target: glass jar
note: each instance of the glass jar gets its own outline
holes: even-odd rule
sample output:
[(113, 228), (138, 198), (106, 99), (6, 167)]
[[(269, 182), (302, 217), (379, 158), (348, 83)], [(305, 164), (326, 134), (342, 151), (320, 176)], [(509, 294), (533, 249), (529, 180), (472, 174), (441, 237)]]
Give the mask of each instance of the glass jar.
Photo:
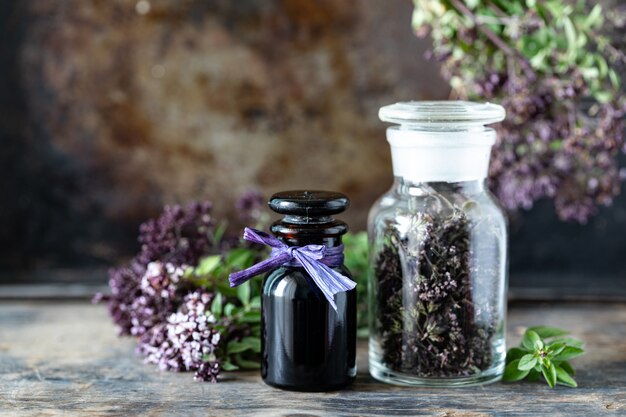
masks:
[[(334, 294), (336, 309), (331, 306), (302, 265), (287, 264), (269, 272), (263, 281), (262, 300), (262, 356), (261, 375), (267, 384), (284, 389), (300, 391), (327, 391), (341, 388), (351, 383), (356, 375), (356, 289)], [(335, 249), (342, 251), (342, 235), (348, 231), (347, 224), (331, 216), (343, 212), (349, 205), (348, 197), (340, 193), (321, 191), (288, 191), (272, 195), (269, 204), (272, 210), (285, 216), (271, 225), (271, 232), (289, 247), (303, 247), (309, 245), (324, 245), (326, 250)], [(350, 273), (343, 264), (343, 254), (337, 264), (327, 266), (352, 280)]]
[(407, 385), (442, 386), (458, 386), (488, 383), (500, 379), (504, 370), (507, 273), (507, 222), (503, 211), (485, 185), (491, 148), (495, 141), (495, 131), (485, 125), (503, 120), (505, 113), (502, 106), (458, 101), (438, 102), (405, 102), (382, 107), (379, 113), (381, 120), (397, 124), (387, 129), (387, 138), (390, 143), (395, 181), (390, 190), (375, 203), (369, 214), (370, 264), (369, 297), (370, 315), (369, 369), (373, 377), (384, 382)]

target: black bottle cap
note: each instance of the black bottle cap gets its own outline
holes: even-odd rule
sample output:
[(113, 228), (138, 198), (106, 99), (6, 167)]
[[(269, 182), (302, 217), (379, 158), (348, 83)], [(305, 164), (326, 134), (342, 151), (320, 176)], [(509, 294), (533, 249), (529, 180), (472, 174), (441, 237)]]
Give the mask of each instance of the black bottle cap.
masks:
[(298, 190), (296, 191), (286, 191), (277, 193), (272, 196), (269, 202), (270, 208), (274, 211), (281, 214), (311, 217), (320, 216), (327, 216), (340, 213), (346, 210), (349, 205), (349, 198), (343, 194), (337, 192), (323, 191), (310, 191)]

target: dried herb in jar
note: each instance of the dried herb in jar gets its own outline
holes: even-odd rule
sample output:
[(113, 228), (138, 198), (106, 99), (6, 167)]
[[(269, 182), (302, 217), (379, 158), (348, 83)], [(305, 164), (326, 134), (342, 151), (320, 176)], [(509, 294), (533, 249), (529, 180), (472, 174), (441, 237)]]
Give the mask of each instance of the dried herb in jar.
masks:
[(426, 377), (451, 377), (468, 376), (489, 368), (492, 362), (491, 339), (495, 331), (495, 324), (490, 322), (479, 324), (476, 319), (478, 309), (475, 305), (473, 275), (477, 269), (470, 264), (471, 254), (470, 240), (471, 224), (466, 214), (458, 208), (453, 208), (450, 216), (437, 217), (424, 213), (417, 213), (411, 220), (411, 232), (404, 238), (391, 225), (386, 229), (384, 242), (375, 264), (375, 272), (377, 279), (378, 324), (381, 337), (382, 358), (388, 368), (395, 371)]

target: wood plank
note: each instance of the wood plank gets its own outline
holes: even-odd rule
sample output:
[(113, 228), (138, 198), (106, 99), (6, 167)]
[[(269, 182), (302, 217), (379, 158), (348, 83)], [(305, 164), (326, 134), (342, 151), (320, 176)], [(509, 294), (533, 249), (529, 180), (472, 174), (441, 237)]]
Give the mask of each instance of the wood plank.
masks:
[(349, 390), (327, 393), (294, 393), (277, 390), (263, 384), (256, 372), (227, 373), (219, 384), (194, 382), (191, 374), (162, 373), (149, 365), (143, 365), (134, 352), (134, 342), (128, 338), (117, 339), (104, 307), (75, 302), (5, 302), (0, 303), (0, 415), (161, 415), (270, 416), (307, 415), (324, 416), (347, 415), (436, 415), (440, 416), (543, 415), (592, 416), (623, 415), (626, 411), (626, 304), (573, 303), (517, 304), (510, 308), (507, 342), (517, 343), (525, 325), (546, 324), (572, 329), (574, 335), (587, 341), (589, 353), (575, 361), (580, 387), (576, 389), (557, 387), (554, 391), (538, 383), (496, 384), (481, 387), (457, 389), (433, 389), (396, 387), (375, 382), (367, 375), (366, 344), (360, 342), (358, 362), (360, 371), (356, 382)]

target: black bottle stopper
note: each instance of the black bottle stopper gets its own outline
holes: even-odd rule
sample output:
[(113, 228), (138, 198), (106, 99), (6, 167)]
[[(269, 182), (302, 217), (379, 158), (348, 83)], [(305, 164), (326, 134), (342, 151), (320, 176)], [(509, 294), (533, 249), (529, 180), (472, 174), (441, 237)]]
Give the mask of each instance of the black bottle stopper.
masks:
[(298, 190), (280, 192), (273, 195), (269, 201), (269, 207), (274, 211), (286, 216), (282, 219), (271, 224), (271, 231), (288, 244), (296, 245), (301, 244), (326, 244), (332, 246), (334, 241), (348, 231), (348, 225), (342, 221), (335, 219), (331, 216), (345, 211), (349, 206), (349, 198), (342, 193), (326, 191), (311, 191)]
[(343, 194), (337, 192), (323, 191), (285, 191), (274, 194), (269, 201), (269, 205), (272, 210), (281, 214), (300, 216), (304, 218), (327, 216), (340, 213), (346, 210), (349, 206), (349, 198)]

